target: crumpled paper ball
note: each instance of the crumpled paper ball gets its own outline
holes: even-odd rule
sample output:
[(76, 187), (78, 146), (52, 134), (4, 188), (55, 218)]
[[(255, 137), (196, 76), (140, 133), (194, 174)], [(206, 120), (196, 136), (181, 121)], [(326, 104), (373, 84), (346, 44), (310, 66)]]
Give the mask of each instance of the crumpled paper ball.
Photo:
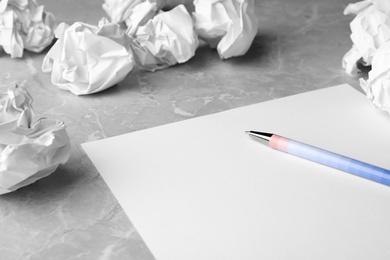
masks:
[(257, 33), (257, 29), (258, 27), (255, 12), (255, 0), (195, 0), (194, 3), (195, 7), (195, 11), (193, 15), (195, 19), (195, 28), (200, 38), (204, 40), (209, 44), (211, 48), (217, 48), (217, 50), (221, 59), (227, 59), (232, 57), (244, 55), (250, 47)]
[(110, 23), (104, 18), (100, 21), (98, 26), (77, 22), (70, 26), (63, 23), (59, 25), (55, 31), (55, 35), (58, 40), (44, 58), (42, 66), (42, 71), (47, 72), (52, 72), (51, 77), (52, 83), (62, 89), (67, 90), (76, 95), (85, 95), (99, 92), (113, 86), (124, 79), (133, 68), (133, 57), (130, 45), (131, 39), (126, 35), (125, 31), (116, 24)]
[(159, 10), (166, 4), (166, 0), (104, 0), (103, 9), (108, 15), (113, 23), (115, 23), (119, 24), (125, 22), (133, 13), (137, 14), (139, 10), (134, 12), (134, 8), (140, 4), (146, 2), (154, 3), (156, 5), (156, 9)]
[(63, 122), (44, 118), (35, 120), (32, 105), (33, 99), (26, 89), (13, 83), (9, 86), (0, 86), (0, 194), (5, 194), (32, 183), (50, 174), (55, 171), (59, 164), (64, 164), (68, 159), (70, 155), (70, 142)]
[(357, 76), (360, 71), (358, 67), (358, 63), (364, 66), (369, 66), (376, 51), (380, 46), (390, 39), (390, 2), (387, 0), (367, 0), (351, 4), (350, 4), (345, 8), (344, 13), (345, 15), (350, 14), (355, 14), (356, 16), (350, 24), (350, 27), (352, 32), (351, 37), (353, 44), (352, 48), (343, 56), (343, 67), (348, 75), (353, 76)]
[(133, 7), (133, 12), (125, 19), (125, 23), (127, 27), (127, 29), (126, 33), (131, 36), (133, 36), (136, 32), (138, 28), (139, 27), (144, 25), (151, 19), (160, 11), (161, 7), (161, 2), (160, 4), (155, 1), (157, 0), (147, 0), (145, 1), (140, 3)]
[(371, 71), (368, 74), (368, 80), (360, 79), (360, 84), (364, 91), (365, 91), (368, 98), (374, 105), (376, 107), (389, 113), (390, 115), (390, 50), (390, 41), (388, 41), (379, 48), (373, 56), (371, 65), (372, 67)]
[(134, 39), (132, 47), (136, 64), (143, 69), (153, 71), (171, 66), (178, 63), (184, 63), (194, 56), (199, 43), (198, 38), (193, 26), (193, 20), (186, 9), (183, 5), (179, 5), (168, 12), (161, 12), (152, 19), (150, 19), (144, 26), (139, 26), (133, 35)]
[(44, 6), (38, 6), (35, 0), (0, 0), (0, 45), (6, 53), (11, 55), (11, 58), (19, 58), (23, 56), (23, 49), (38, 53), (51, 44), (54, 38), (54, 30), (55, 24), (53, 14), (44, 11)]

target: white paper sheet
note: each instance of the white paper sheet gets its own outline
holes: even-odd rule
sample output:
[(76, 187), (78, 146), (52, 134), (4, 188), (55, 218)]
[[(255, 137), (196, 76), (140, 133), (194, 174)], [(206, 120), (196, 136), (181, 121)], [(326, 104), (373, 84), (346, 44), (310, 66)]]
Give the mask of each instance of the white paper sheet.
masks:
[(390, 259), (390, 187), (271, 149), (249, 138), (243, 131), (256, 130), (273, 132), (386, 168), (390, 169), (390, 121), (386, 113), (374, 109), (365, 96), (347, 85), (338, 86), (244, 107), (102, 140), (83, 144), (85, 150), (135, 226), (157, 260), (242, 259), (249, 260), (268, 259)]

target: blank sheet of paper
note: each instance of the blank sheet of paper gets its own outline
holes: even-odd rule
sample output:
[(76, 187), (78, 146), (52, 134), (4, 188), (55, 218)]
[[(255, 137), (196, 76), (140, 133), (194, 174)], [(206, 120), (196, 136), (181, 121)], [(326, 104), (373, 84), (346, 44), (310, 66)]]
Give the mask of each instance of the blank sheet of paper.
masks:
[(272, 132), (382, 167), (390, 170), (390, 117), (372, 107), (363, 95), (346, 84), (191, 119), (81, 145), (85, 150), (157, 260), (224, 260), (243, 259), (248, 260), (269, 259), (390, 259), (390, 187), (274, 150), (252, 139), (244, 133), (248, 130)]

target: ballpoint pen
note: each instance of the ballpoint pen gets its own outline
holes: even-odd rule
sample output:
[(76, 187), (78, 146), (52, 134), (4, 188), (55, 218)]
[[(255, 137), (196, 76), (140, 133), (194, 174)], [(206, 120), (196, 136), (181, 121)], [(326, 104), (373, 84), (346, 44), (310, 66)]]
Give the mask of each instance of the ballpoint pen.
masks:
[(272, 148), (281, 151), (315, 162), (347, 172), (382, 184), (390, 186), (390, 170), (385, 169), (335, 153), (329, 151), (296, 141), (275, 134), (253, 131), (246, 131), (247, 135), (266, 142)]

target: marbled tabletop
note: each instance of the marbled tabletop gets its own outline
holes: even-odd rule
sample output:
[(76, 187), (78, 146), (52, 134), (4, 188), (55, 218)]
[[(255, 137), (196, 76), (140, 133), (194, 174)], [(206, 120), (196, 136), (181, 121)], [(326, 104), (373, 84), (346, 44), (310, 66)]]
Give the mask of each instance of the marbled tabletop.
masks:
[[(140, 260), (155, 259), (147, 247), (80, 145), (85, 142), (105, 138), (238, 107), (344, 83), (348, 83), (359, 90), (358, 80), (347, 76), (341, 66), (342, 56), (352, 47), (349, 24), (353, 17), (343, 15), (343, 11), (350, 0), (256, 0), (256, 12), (259, 23), (258, 33), (248, 53), (243, 57), (221, 60), (216, 52), (203, 43), (198, 49), (194, 58), (185, 63), (154, 72), (146, 72), (135, 69), (119, 84), (103, 92), (86, 96), (76, 96), (53, 85), (50, 80), (50, 74), (41, 72), (41, 64), (47, 50), (40, 54), (25, 52), (23, 58), (13, 59), (0, 50), (0, 84), (17, 80), (29, 90), (34, 99), (35, 114), (64, 121), (71, 140), (71, 156), (68, 162), (49, 176), (14, 192), (0, 196), (0, 260), (24, 259), (135, 259)], [(53, 13), (57, 21), (71, 23), (78, 21), (95, 24), (105, 15), (101, 7), (103, 1), (89, 0), (82, 1), (72, 0), (55, 1), (47, 0), (38, 0), (38, 4), (43, 4), (46, 11)]]

